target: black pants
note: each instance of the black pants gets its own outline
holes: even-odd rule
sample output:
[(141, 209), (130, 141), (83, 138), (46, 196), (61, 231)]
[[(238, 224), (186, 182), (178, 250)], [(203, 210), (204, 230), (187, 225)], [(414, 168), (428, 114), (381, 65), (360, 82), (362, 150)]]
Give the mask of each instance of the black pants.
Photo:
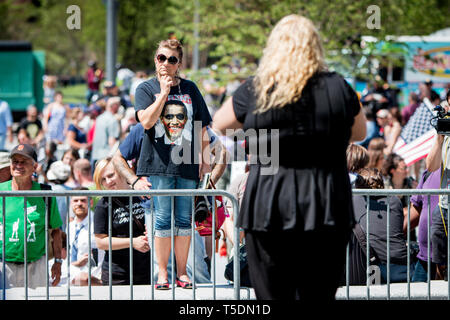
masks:
[(441, 265), (447, 265), (447, 241), (446, 230), (448, 230), (447, 221), (447, 216), (448, 210), (443, 208), (442, 208), (442, 216), (439, 205), (432, 212), (431, 238), (432, 258), (432, 262)]
[(251, 282), (258, 300), (292, 300), (296, 299), (305, 300), (334, 300), (336, 292), (345, 269), (346, 246), (351, 232), (339, 232), (334, 228), (325, 228), (321, 230), (304, 232), (300, 231), (266, 232), (246, 231), (246, 237), (247, 255)]

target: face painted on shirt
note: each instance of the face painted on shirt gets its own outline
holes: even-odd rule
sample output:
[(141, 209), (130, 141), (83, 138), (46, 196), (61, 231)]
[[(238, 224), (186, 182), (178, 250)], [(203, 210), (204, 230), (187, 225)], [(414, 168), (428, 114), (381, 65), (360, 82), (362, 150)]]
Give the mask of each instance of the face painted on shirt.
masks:
[(180, 105), (166, 105), (164, 113), (161, 117), (161, 120), (164, 125), (165, 130), (166, 134), (170, 141), (174, 141), (178, 139), (181, 135), (187, 121), (187, 114), (184, 107)]

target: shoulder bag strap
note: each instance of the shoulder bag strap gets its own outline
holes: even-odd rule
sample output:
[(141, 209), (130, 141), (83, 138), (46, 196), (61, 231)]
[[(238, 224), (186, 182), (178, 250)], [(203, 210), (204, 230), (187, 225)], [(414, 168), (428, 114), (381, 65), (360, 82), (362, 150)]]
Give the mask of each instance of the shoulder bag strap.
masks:
[[(358, 241), (359, 244), (364, 251), (364, 253), (367, 253), (366, 239), (366, 235), (362, 228), (360, 224), (357, 223), (353, 229), (353, 232)], [(378, 260), (378, 258), (372, 246), (369, 248), (370, 252), (370, 256), (369, 258), (370, 262), (374, 262)]]

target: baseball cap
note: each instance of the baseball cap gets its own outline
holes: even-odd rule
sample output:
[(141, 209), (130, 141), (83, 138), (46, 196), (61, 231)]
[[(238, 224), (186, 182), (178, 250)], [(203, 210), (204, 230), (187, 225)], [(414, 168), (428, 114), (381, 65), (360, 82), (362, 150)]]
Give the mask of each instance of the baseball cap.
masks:
[(6, 152), (0, 151), (0, 169), (2, 169), (6, 167), (10, 166), (10, 161), (9, 152)]
[(98, 114), (102, 113), (102, 108), (95, 104), (93, 104), (88, 108), (88, 112), (93, 114), (96, 115), (100, 115)]
[(61, 180), (63, 181), (68, 179), (70, 175), (71, 171), (71, 167), (67, 164), (61, 161), (56, 161), (51, 164), (49, 169), (46, 175), (48, 180)]
[(116, 86), (114, 82), (110, 81), (106, 81), (103, 83), (103, 87), (107, 89), (112, 88)]
[(37, 162), (37, 154), (35, 150), (31, 145), (27, 144), (20, 144), (15, 147), (14, 147), (10, 153), (10, 159), (13, 155), (18, 154), (19, 154), (32, 159), (36, 162)]

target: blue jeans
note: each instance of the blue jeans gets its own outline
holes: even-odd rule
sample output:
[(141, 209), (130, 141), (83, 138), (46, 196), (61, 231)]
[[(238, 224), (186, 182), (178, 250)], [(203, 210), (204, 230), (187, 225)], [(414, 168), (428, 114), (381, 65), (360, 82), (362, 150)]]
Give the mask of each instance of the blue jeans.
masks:
[[(211, 276), (208, 271), (208, 267), (204, 259), (206, 255), (206, 251), (203, 239), (197, 231), (195, 231), (194, 241), (191, 240), (187, 263), (186, 269), (189, 277), (193, 282), (193, 266), (195, 265), (195, 283), (211, 283)], [(152, 208), (145, 208), (145, 221), (149, 234), (151, 234), (150, 227), (151, 229)], [(171, 273), (172, 269), (171, 260), (172, 258), (170, 254), (167, 267), (168, 275), (168, 280), (171, 281)], [(158, 265), (156, 262), (156, 250), (155, 253), (155, 262), (153, 268), (155, 282), (158, 278)], [(195, 264), (191, 250), (193, 245), (195, 245)], [(176, 272), (176, 264), (175, 266), (175, 274)]]
[[(152, 196), (155, 216), (155, 236), (160, 237), (171, 237), (171, 215), (172, 209), (170, 196)], [(174, 197), (174, 219), (175, 231), (174, 236), (191, 236), (192, 198), (192, 197), (176, 196), (178, 197)], [(178, 177), (156, 176), (149, 176), (148, 179), (152, 185), (152, 189), (197, 189), (197, 181)]]
[[(403, 265), (393, 264), (391, 262), (390, 267), (390, 282), (407, 282), (407, 265)], [(387, 275), (387, 265), (381, 262), (378, 266), (380, 267), (381, 276), (383, 283), (386, 283)], [(414, 266), (412, 263), (410, 266), (410, 276), (413, 275), (414, 270)]]
[[(414, 282), (427, 282), (428, 278), (427, 270), (428, 264), (427, 266), (427, 261), (423, 261), (419, 259), (418, 260), (415, 267), (414, 274), (411, 281)], [(436, 268), (436, 264), (435, 264), (430, 261), (430, 268), (431, 266), (430, 275), (430, 280), (433, 280), (435, 277)]]

